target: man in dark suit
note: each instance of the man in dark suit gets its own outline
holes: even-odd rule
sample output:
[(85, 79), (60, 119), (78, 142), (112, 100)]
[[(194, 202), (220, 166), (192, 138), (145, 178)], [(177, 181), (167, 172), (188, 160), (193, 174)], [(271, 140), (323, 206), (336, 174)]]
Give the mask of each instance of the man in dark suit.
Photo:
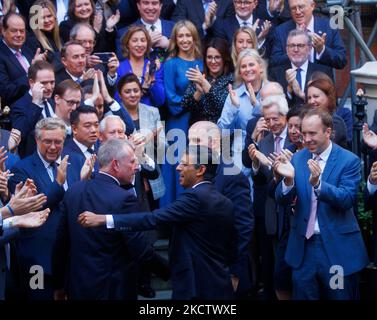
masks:
[(164, 270), (163, 260), (155, 254), (150, 244), (143, 233), (129, 232), (110, 232), (104, 228), (83, 229), (77, 222), (78, 215), (85, 210), (100, 211), (109, 214), (126, 214), (139, 210), (134, 193), (130, 190), (125, 190), (120, 186), (132, 183), (138, 164), (132, 145), (125, 140), (113, 139), (101, 145), (98, 154), (100, 165), (100, 172), (94, 174), (92, 179), (78, 183), (67, 191), (63, 201), (62, 217), (55, 246), (53, 260), (53, 267), (56, 291), (55, 299), (63, 298), (66, 292), (68, 299), (98, 299), (113, 300), (136, 299), (137, 265), (141, 262), (147, 262), (160, 270)]
[[(61, 158), (61, 155), (66, 134), (66, 129), (63, 121), (55, 118), (46, 118), (39, 121), (36, 126), (35, 131), (37, 146), (37, 150), (30, 156), (16, 163), (12, 169), (13, 176), (9, 179), (9, 187), (11, 192), (14, 192), (16, 184), (29, 178), (33, 180), (39, 193), (44, 193), (47, 197), (47, 201), (46, 205), (52, 212), (45, 224), (39, 229), (22, 231), (20, 237), (17, 242), (17, 250), (16, 252), (19, 263), (21, 289), (25, 292), (26, 297), (30, 299), (52, 299), (53, 293), (51, 279), (51, 261), (53, 246), (55, 240), (59, 218), (60, 216), (56, 211), (60, 202), (64, 195), (66, 189), (72, 184), (80, 179), (81, 163), (79, 159), (74, 156), (70, 156), (68, 166), (68, 156)], [(43, 269), (43, 286), (40, 282), (36, 289), (31, 288), (29, 284), (32, 276), (29, 269), (35, 265), (40, 265)]]
[(234, 16), (234, 8), (232, 0), (214, 0), (209, 2), (200, 0), (177, 0), (177, 2), (172, 18), (176, 22), (180, 20), (190, 20), (196, 27), (201, 38), (204, 38), (207, 33), (217, 19), (223, 19)]
[(2, 106), (9, 106), (24, 95), (29, 89), (27, 75), (28, 68), (36, 58), (31, 50), (24, 46), (26, 36), (25, 25), (25, 21), (23, 17), (15, 13), (8, 13), (3, 19), (3, 37), (0, 41), (0, 93)]
[(270, 46), (268, 37), (271, 26), (268, 21), (260, 19), (255, 12), (255, 9), (257, 5), (257, 1), (253, 0), (233, 0), (234, 8), (235, 12), (228, 14), (224, 17), (217, 17), (217, 18), (212, 28), (213, 30), (214, 36), (227, 40), (228, 44), (232, 44), (233, 34), (241, 27), (248, 27), (254, 29), (258, 37), (258, 48), (265, 47), (265, 55), (268, 57)]
[(287, 55), (290, 61), (274, 67), (269, 70), (269, 80), (278, 82), (283, 87), (290, 106), (297, 106), (303, 104), (305, 101), (305, 94), (307, 91), (307, 84), (314, 72), (320, 71), (328, 75), (332, 79), (333, 75), (330, 69), (320, 64), (315, 64), (310, 62), (309, 59), (312, 46), (311, 40), (307, 32), (298, 29), (294, 29), (289, 32), (286, 45), (287, 51)]
[(290, 203), (296, 197), (295, 212), (292, 222), (285, 258), (287, 262), (292, 268), (293, 299), (318, 299), (322, 298), (339, 300), (358, 299), (358, 283), (357, 272), (363, 269), (369, 262), (366, 250), (353, 209), (357, 196), (360, 179), (360, 159), (350, 152), (331, 142), (330, 138), (333, 124), (331, 115), (319, 109), (315, 108), (308, 111), (304, 116), (302, 122), (302, 132), (305, 148), (292, 156), (292, 164), (285, 158), (281, 157), (272, 165), (276, 171), (285, 178), (279, 185), (276, 191), (276, 196), (279, 202)]
[(17, 129), (21, 134), (21, 142), (19, 146), (19, 153), (22, 158), (32, 154), (36, 148), (33, 131), (37, 122), (41, 119), (54, 116), (54, 105), (51, 99), (55, 86), (55, 78), (54, 69), (52, 65), (45, 61), (37, 61), (31, 65), (28, 71), (28, 78), (30, 90), (14, 103), (11, 106), (11, 111), (10, 116), (12, 125), (12, 129)]
[(278, 228), (278, 224), (277, 205), (274, 198), (271, 197), (268, 192), (270, 182), (273, 178), (272, 169), (261, 162), (258, 153), (268, 156), (275, 152), (279, 154), (282, 150), (288, 147), (291, 143), (289, 139), (287, 127), (286, 115), (288, 111), (288, 105), (284, 95), (266, 97), (262, 102), (263, 106), (262, 114), (269, 132), (258, 144), (258, 149), (256, 151), (255, 142), (250, 140), (250, 134), (247, 134), (243, 155), (247, 153), (249, 157), (248, 161), (244, 161), (245, 167), (252, 168), (252, 176), (254, 184), (254, 207), (256, 227), (256, 234), (257, 244), (261, 257), (261, 266), (262, 278), (264, 285), (264, 297), (270, 299), (274, 299), (273, 273), (274, 267), (274, 252), (273, 248), (276, 243)]
[[(97, 109), (93, 107), (82, 105), (70, 113), (70, 120), (72, 132), (72, 137), (66, 140), (64, 146), (63, 155), (69, 155), (76, 154), (81, 160), (83, 165), (86, 160), (91, 158), (97, 152), (99, 132), (99, 122)], [(98, 169), (98, 164), (96, 161), (95, 169)]]
[(183, 156), (180, 165), (176, 168), (180, 173), (180, 183), (186, 190), (180, 198), (165, 208), (155, 210), (151, 212), (125, 215), (99, 215), (89, 212), (82, 213), (79, 217), (79, 221), (83, 226), (88, 227), (106, 224), (108, 228), (112, 228), (129, 231), (154, 229), (159, 225), (167, 224), (173, 226), (169, 255), (172, 274), (173, 299), (232, 299), (233, 293), (228, 266), (232, 263), (233, 256), (236, 252), (234, 233), (233, 205), (230, 200), (226, 198), (217, 191), (211, 181), (216, 173), (216, 166), (210, 149), (197, 146), (189, 146)]
[[(174, 26), (174, 21), (166, 20), (160, 17), (163, 4), (161, 0), (137, 0), (136, 2), (138, 10), (140, 14), (140, 18), (133, 23), (136, 25), (144, 25), (149, 33), (151, 37), (153, 51), (152, 52), (151, 60), (158, 58), (165, 58), (167, 53), (167, 49), (169, 45), (169, 41), (172, 30)], [(119, 59), (124, 60), (122, 49), (121, 40), (128, 30), (128, 26), (117, 31), (116, 42), (116, 52)]]
[(227, 153), (227, 148), (220, 149), (222, 145), (225, 146), (226, 142), (221, 143), (221, 133), (217, 125), (211, 122), (205, 121), (199, 121), (192, 125), (189, 130), (189, 145), (200, 145), (211, 148), (212, 152), (221, 155), (215, 178), (215, 186), (217, 191), (232, 201), (234, 208), (235, 227), (237, 232), (237, 258), (230, 268), (232, 283), (235, 291), (238, 298), (245, 298), (250, 294), (250, 290), (253, 284), (252, 273), (252, 268), (249, 253), (249, 251), (254, 229), (254, 217), (251, 198), (249, 181), (239, 168), (235, 166), (231, 158)]
[(315, 63), (322, 64), (331, 68), (341, 69), (345, 67), (347, 63), (346, 56), (346, 50), (338, 30), (330, 26), (330, 19), (318, 17), (313, 15), (313, 11), (316, 3), (312, 0), (289, 0), (289, 5), (292, 17), (292, 20), (286, 22), (275, 28), (273, 36), (273, 45), (269, 65), (274, 66), (289, 62), (286, 52), (287, 37), (290, 31), (297, 28), (308, 32), (312, 39), (313, 48), (311, 51), (310, 62)]

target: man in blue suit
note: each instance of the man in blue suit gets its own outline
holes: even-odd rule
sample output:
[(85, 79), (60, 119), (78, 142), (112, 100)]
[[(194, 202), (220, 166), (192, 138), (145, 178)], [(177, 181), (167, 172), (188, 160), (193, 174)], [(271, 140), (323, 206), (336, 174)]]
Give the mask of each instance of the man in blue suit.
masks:
[(341, 69), (345, 67), (347, 63), (346, 56), (346, 50), (338, 30), (334, 29), (330, 26), (330, 19), (318, 17), (313, 15), (315, 4), (314, 0), (289, 0), (289, 5), (292, 17), (292, 20), (286, 22), (280, 25), (275, 29), (273, 37), (273, 45), (271, 55), (269, 62), (270, 66), (274, 66), (283, 64), (289, 62), (286, 52), (287, 37), (291, 30), (298, 28), (308, 32), (312, 39), (312, 43), (313, 47), (309, 61), (313, 63), (317, 63), (322, 64), (331, 68)]
[(79, 222), (86, 227), (105, 225), (109, 228), (130, 231), (154, 229), (159, 225), (167, 224), (173, 226), (172, 235), (170, 242), (169, 256), (172, 274), (173, 299), (230, 299), (234, 296), (230, 278), (229, 267), (236, 253), (234, 227), (233, 206), (230, 200), (226, 198), (217, 191), (211, 181), (216, 173), (216, 165), (210, 149), (198, 146), (189, 146), (183, 156), (180, 165), (176, 168), (180, 173), (180, 183), (186, 190), (180, 198), (165, 208), (149, 212), (124, 215), (97, 215), (91, 212), (85, 212), (79, 215)]
[(68, 190), (63, 200), (62, 211), (63, 215), (59, 226), (58, 235), (54, 248), (53, 263), (53, 268), (55, 292), (55, 299), (62, 299), (66, 293), (69, 299), (98, 299), (113, 300), (136, 299), (137, 272), (139, 262), (147, 263), (157, 273), (166, 279), (168, 277), (167, 264), (153, 250), (151, 245), (144, 234), (139, 232), (110, 232), (103, 227), (88, 229), (83, 228), (77, 221), (78, 215), (85, 210), (99, 211), (109, 214), (117, 213), (123, 215), (137, 211), (138, 207), (135, 195), (132, 190), (125, 190), (122, 185), (131, 184), (138, 167), (132, 144), (125, 140), (113, 139), (102, 144), (98, 153), (100, 171), (94, 174), (92, 179), (78, 183)]
[(189, 145), (199, 145), (209, 147), (213, 153), (221, 155), (215, 178), (215, 184), (216, 190), (226, 197), (231, 200), (234, 206), (234, 218), (237, 235), (237, 245), (238, 249), (236, 259), (230, 268), (232, 282), (237, 298), (244, 298), (248, 296), (253, 285), (251, 259), (249, 252), (254, 230), (254, 216), (250, 191), (250, 185), (248, 180), (238, 167), (235, 166), (231, 158), (227, 153), (224, 147), (222, 151), (221, 132), (217, 125), (208, 121), (200, 121), (193, 124), (189, 130)]
[[(133, 23), (136, 25), (144, 25), (151, 36), (152, 46), (153, 50), (150, 57), (151, 61), (157, 58), (165, 58), (169, 44), (170, 36), (175, 23), (172, 21), (161, 19), (160, 17), (162, 6), (162, 0), (137, 0), (136, 3), (141, 17)], [(125, 27), (118, 30), (116, 38), (116, 53), (119, 60), (124, 60), (122, 52), (121, 39), (127, 31), (129, 27)]]
[[(72, 184), (80, 179), (81, 161), (73, 155), (69, 157), (69, 166), (67, 156), (62, 159), (61, 155), (66, 134), (65, 124), (62, 120), (55, 118), (46, 118), (39, 121), (36, 126), (35, 130), (37, 149), (32, 155), (16, 163), (12, 169), (13, 176), (9, 179), (9, 189), (13, 193), (18, 182), (25, 181), (29, 178), (33, 180), (39, 193), (44, 193), (47, 197), (47, 201), (46, 206), (52, 211), (46, 223), (42, 227), (31, 230), (22, 230), (20, 237), (17, 242), (17, 250), (16, 252), (19, 263), (21, 289), (25, 292), (26, 297), (30, 299), (52, 299), (53, 293), (51, 280), (51, 262), (52, 252), (57, 230), (58, 223), (60, 216), (56, 211), (60, 202), (63, 198), (66, 189)], [(30, 268), (34, 265), (38, 265), (43, 268), (44, 276), (44, 285), (34, 290), (30, 287), (29, 283), (33, 274), (30, 274)]]
[(24, 94), (21, 98), (11, 105), (11, 111), (10, 116), (13, 129), (17, 129), (21, 134), (21, 142), (19, 148), (19, 153), (22, 158), (32, 154), (35, 150), (34, 129), (36, 124), (40, 119), (54, 116), (54, 110), (53, 103), (51, 99), (55, 86), (55, 78), (54, 69), (52, 65), (45, 61), (37, 61), (31, 65), (28, 71), (28, 78), (30, 90)]
[(283, 156), (273, 164), (274, 170), (285, 178), (278, 186), (276, 192), (277, 199), (283, 203), (291, 203), (296, 197), (295, 212), (292, 221), (285, 258), (287, 262), (292, 268), (293, 294), (293, 299), (319, 299), (324, 297), (328, 299), (358, 299), (358, 291), (357, 272), (363, 269), (369, 262), (366, 250), (353, 209), (356, 199), (361, 176), (360, 159), (348, 151), (331, 142), (330, 138), (332, 130), (332, 115), (318, 109), (311, 109), (303, 116), (302, 125), (302, 134), (305, 148), (293, 156), (292, 164)]
[(24, 45), (26, 37), (25, 22), (23, 17), (15, 13), (9, 13), (3, 17), (3, 27), (2, 38), (0, 41), (0, 94), (3, 106), (10, 105), (25, 94), (29, 89), (27, 75), (28, 68), (36, 57), (34, 57), (34, 53)]

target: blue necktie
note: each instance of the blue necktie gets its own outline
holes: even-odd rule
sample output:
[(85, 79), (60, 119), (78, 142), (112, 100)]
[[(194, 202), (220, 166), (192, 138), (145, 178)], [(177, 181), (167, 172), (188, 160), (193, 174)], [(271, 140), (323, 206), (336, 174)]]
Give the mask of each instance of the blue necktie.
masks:
[(303, 90), (302, 86), (301, 82), (302, 84), (301, 79), (302, 79), (301, 77), (301, 73), (302, 69), (301, 68), (297, 68), (296, 71), (296, 80), (297, 80), (299, 85), (301, 89), (302, 90)]
[(51, 117), (51, 115), (47, 101), (43, 101), (44, 108), (45, 112), (46, 118), (49, 117)]
[(52, 170), (53, 174), (54, 181), (56, 180), (57, 174), (57, 164), (56, 162), (52, 162), (51, 164), (50, 162), (50, 166)]

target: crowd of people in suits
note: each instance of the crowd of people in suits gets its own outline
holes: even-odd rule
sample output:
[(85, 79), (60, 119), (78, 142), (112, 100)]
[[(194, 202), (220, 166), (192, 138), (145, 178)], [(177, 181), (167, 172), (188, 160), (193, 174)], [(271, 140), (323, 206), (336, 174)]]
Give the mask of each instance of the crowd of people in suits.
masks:
[[(357, 198), (361, 176), (360, 159), (352, 153), (353, 123), (351, 110), (338, 107), (334, 72), (347, 66), (346, 49), (338, 29), (331, 28), (329, 18), (314, 15), (316, 3), (312, 0), (1, 0), (0, 93), (4, 127), (1, 132), (0, 167), (0, 195), (2, 207), (0, 213), (0, 299), (136, 299), (138, 294), (153, 298), (155, 293), (151, 285), (151, 274), (172, 282), (172, 299), (359, 299), (358, 274), (376, 256), (368, 257), (357, 220)], [(367, 207), (376, 210), (377, 182), (377, 163), (372, 161), (377, 144), (377, 134), (365, 124), (362, 137), (371, 159), (365, 197)], [(153, 248), (160, 227), (169, 238), (169, 256), (166, 260)], [(341, 287), (333, 285), (333, 266), (340, 267)], [(39, 265), (43, 271), (41, 284), (32, 270)]]

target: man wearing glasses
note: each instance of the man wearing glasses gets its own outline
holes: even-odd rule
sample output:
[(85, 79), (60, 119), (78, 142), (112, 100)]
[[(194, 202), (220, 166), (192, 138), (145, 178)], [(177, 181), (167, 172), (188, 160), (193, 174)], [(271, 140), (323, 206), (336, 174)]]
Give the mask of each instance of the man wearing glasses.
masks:
[(343, 42), (337, 29), (333, 29), (330, 25), (330, 19), (319, 17), (313, 15), (313, 11), (316, 3), (312, 0), (289, 0), (289, 4), (292, 20), (282, 24), (275, 29), (273, 37), (273, 45), (270, 60), (269, 59), (270, 66), (274, 66), (289, 62), (286, 48), (287, 36), (292, 29), (300, 29), (309, 33), (312, 41), (312, 48), (310, 53), (309, 62), (321, 64), (331, 68), (341, 69), (345, 67), (347, 63), (346, 56), (346, 50)]
[(312, 63), (309, 61), (310, 53), (312, 49), (312, 43), (309, 34), (305, 31), (298, 29), (294, 29), (289, 32), (287, 40), (286, 50), (289, 61), (281, 65), (271, 68), (269, 75), (270, 80), (278, 82), (284, 89), (288, 101), (291, 106), (298, 105), (304, 102), (306, 87), (308, 82), (315, 71), (320, 71), (326, 73), (331, 78), (333, 78), (332, 73), (329, 68), (319, 64)]
[(260, 19), (254, 11), (258, 3), (258, 0), (233, 0), (235, 10), (235, 14), (225, 18), (216, 20), (213, 29), (214, 35), (221, 38), (226, 39), (229, 44), (233, 43), (232, 42), (233, 36), (236, 31), (241, 27), (248, 27), (254, 29), (257, 35), (258, 39), (258, 48), (265, 46), (268, 53), (269, 44), (265, 41), (268, 35), (271, 27), (271, 22)]

